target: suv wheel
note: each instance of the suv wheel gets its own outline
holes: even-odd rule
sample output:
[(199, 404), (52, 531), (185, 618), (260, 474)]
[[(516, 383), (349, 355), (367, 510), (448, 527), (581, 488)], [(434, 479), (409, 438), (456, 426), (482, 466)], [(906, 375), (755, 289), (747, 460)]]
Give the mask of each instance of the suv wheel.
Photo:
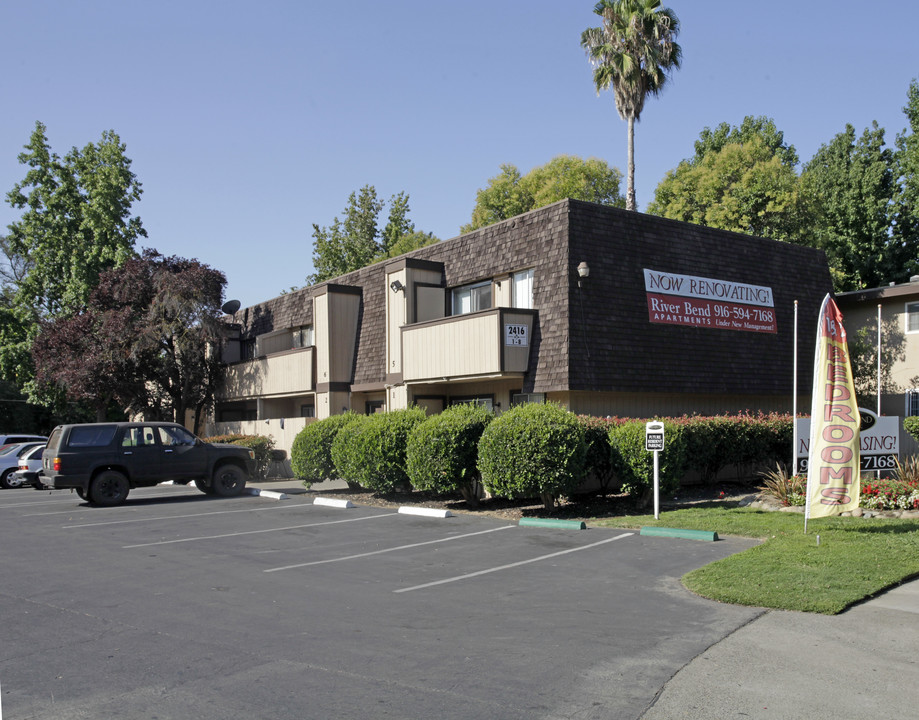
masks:
[(213, 494), (223, 497), (229, 497), (241, 495), (246, 485), (246, 476), (242, 469), (236, 465), (230, 464), (225, 464), (215, 470), (211, 485)]
[(195, 485), (198, 490), (207, 495), (213, 495), (214, 491), (211, 485), (204, 480), (198, 479), (194, 480)]
[(115, 506), (124, 502), (128, 494), (130, 487), (128, 480), (122, 473), (112, 470), (107, 470), (102, 472), (93, 479), (90, 488), (90, 501), (94, 504), (105, 506)]

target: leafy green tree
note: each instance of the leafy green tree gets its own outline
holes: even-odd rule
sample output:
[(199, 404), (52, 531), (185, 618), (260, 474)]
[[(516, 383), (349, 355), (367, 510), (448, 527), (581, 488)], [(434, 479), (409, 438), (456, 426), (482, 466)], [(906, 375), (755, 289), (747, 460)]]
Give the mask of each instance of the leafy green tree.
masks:
[(358, 269), (377, 261), (437, 241), (433, 235), (420, 233), (409, 219), (409, 196), (402, 191), (390, 198), (390, 212), (387, 224), (381, 233), (379, 229), (379, 215), (386, 203), (378, 198), (375, 187), (367, 184), (358, 193), (352, 192), (343, 213), (344, 222), (337, 217), (329, 227), (313, 226), (314, 249), (313, 254), (314, 273), (306, 278), (307, 285), (322, 282)]
[(602, 20), (602, 26), (589, 28), (582, 33), (581, 44), (594, 67), (593, 78), (598, 95), (603, 90), (612, 88), (618, 113), (628, 124), (628, 159), (626, 209), (636, 210), (634, 179), (634, 125), (640, 118), (646, 98), (650, 95), (658, 95), (665, 85), (672, 70), (681, 67), (682, 49), (676, 41), (680, 28), (679, 20), (671, 10), (662, 6), (660, 0), (599, 0), (593, 10)]
[(897, 135), (896, 143), (896, 153), (900, 178), (899, 193), (897, 200), (897, 215), (893, 235), (902, 244), (913, 247), (919, 242), (919, 83), (914, 79), (910, 84), (907, 97), (907, 104), (903, 109), (909, 123), (909, 130)]
[(28, 266), (16, 292), (16, 304), (31, 309), (36, 320), (76, 311), (85, 303), (101, 272), (121, 264), (134, 254), (134, 241), (141, 236), (147, 236), (139, 217), (131, 217), (131, 205), (141, 197), (141, 186), (130, 169), (131, 161), (125, 156), (125, 146), (114, 131), (105, 131), (98, 143), (89, 143), (81, 150), (74, 148), (62, 159), (49, 148), (44, 124), (38, 123), (18, 162), (29, 167), (24, 179), (7, 194), (7, 201), (12, 207), (23, 211), (21, 218), (9, 225), (9, 249), (16, 257), (28, 259)]
[(132, 172), (124, 147), (115, 131), (105, 131), (98, 143), (88, 143), (81, 151), (74, 147), (63, 159), (50, 149), (44, 124), (37, 123), (28, 143), (17, 159), (28, 168), (24, 177), (5, 197), (12, 208), (23, 211), (19, 219), (9, 225), (9, 234), (2, 242), (2, 291), (0, 297), (0, 375), (39, 401), (30, 385), (34, 375), (30, 352), (41, 322), (77, 312), (84, 306), (102, 271), (119, 265), (132, 256), (135, 238), (146, 235), (139, 217), (131, 217), (131, 205), (141, 197), (141, 186)]
[(695, 157), (683, 161), (660, 182), (646, 211), (652, 214), (721, 229), (784, 240), (796, 240), (804, 210), (798, 194), (798, 177), (794, 168), (797, 158), (794, 148), (786, 145), (771, 120), (747, 117), (739, 128), (732, 128), (723, 122), (715, 131), (705, 128), (695, 146)]
[(501, 165), (501, 173), (490, 179), (486, 188), (479, 190), (471, 222), (461, 228), (461, 232), (468, 232), (515, 216), (566, 198), (588, 201), (618, 207), (625, 207), (625, 199), (620, 195), (621, 171), (609, 166), (605, 161), (594, 158), (585, 159), (569, 155), (559, 155), (544, 165), (534, 168), (524, 176), (514, 165), (508, 164)]
[(850, 124), (829, 143), (821, 147), (804, 169), (801, 179), (802, 189), (813, 212), (811, 230), (812, 244), (825, 250), (834, 278), (836, 291), (851, 290), (907, 280), (912, 272), (917, 259), (916, 241), (906, 242), (891, 231), (895, 220), (898, 191), (897, 179), (898, 171), (895, 154), (884, 142), (884, 130), (875, 123), (857, 138), (855, 130)]

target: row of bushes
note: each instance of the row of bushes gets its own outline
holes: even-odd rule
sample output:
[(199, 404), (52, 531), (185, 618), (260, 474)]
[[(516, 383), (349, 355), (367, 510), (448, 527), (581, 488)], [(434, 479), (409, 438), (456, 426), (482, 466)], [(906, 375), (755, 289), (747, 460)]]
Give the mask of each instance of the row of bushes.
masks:
[[(653, 482), (652, 455), (645, 450), (645, 421), (577, 416), (552, 403), (520, 405), (497, 417), (481, 406), (460, 405), (428, 418), (420, 407), (369, 416), (348, 413), (312, 423), (299, 433), (292, 447), (291, 464), (295, 474), (307, 484), (338, 478), (382, 494), (412, 488), (440, 493), (459, 493), (471, 504), (477, 498), (480, 481), (492, 495), (503, 497), (541, 497), (548, 508), (560, 496), (573, 494), (590, 475), (606, 490), (614, 483), (633, 497), (645, 498)], [(792, 442), (791, 416), (766, 415), (728, 417), (664, 419), (666, 446), (660, 456), (659, 475), (663, 492), (673, 492), (687, 473), (695, 470), (704, 481), (713, 481), (718, 472), (727, 465), (768, 466), (786, 457)]]

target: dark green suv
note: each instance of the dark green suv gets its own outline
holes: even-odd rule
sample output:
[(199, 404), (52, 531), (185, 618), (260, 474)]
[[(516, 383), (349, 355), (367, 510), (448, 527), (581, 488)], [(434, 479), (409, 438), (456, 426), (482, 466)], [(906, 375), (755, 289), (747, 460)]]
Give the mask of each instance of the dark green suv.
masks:
[(184, 484), (192, 481), (204, 493), (227, 497), (241, 494), (255, 467), (254, 453), (249, 449), (234, 445), (205, 443), (179, 424), (162, 422), (124, 422), (63, 425), (52, 430), (42, 457), (42, 470), (35, 484), (36, 489), (73, 489), (83, 499), (97, 505), (112, 506), (123, 503), (131, 488), (155, 485), (170, 480)]

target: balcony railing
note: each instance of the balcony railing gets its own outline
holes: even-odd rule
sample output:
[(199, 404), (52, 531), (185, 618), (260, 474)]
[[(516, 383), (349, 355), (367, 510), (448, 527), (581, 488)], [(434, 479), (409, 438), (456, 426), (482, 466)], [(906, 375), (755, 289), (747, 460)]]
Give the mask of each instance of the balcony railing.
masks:
[(486, 376), (519, 375), (527, 371), (537, 312), (532, 310), (498, 308), (475, 313), (444, 318), (401, 327), (403, 378), (405, 382), (433, 381)]
[(220, 399), (230, 400), (272, 396), (299, 394), (315, 390), (315, 371), (314, 346), (279, 353), (231, 365), (227, 367), (224, 389)]

